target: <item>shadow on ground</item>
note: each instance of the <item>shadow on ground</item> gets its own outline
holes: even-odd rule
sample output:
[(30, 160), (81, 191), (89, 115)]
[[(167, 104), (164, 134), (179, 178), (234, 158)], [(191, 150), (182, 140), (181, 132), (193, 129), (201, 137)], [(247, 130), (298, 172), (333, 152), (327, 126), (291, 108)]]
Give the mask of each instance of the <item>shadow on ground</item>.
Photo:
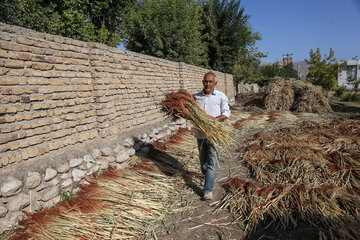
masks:
[(170, 155), (163, 151), (157, 149), (152, 145), (150, 144), (146, 146), (149, 148), (149, 152), (147, 154), (147, 158), (151, 159), (155, 165), (157, 167), (165, 174), (168, 176), (181, 176), (184, 181), (186, 186), (193, 190), (195, 194), (202, 198), (202, 190), (193, 180), (194, 177), (202, 177), (202, 175), (197, 173), (191, 172), (185, 169), (184, 165), (179, 162), (178, 159)]
[(335, 102), (331, 102), (331, 107), (334, 112), (339, 112), (356, 113), (360, 113), (360, 106), (353, 105), (350, 103)]

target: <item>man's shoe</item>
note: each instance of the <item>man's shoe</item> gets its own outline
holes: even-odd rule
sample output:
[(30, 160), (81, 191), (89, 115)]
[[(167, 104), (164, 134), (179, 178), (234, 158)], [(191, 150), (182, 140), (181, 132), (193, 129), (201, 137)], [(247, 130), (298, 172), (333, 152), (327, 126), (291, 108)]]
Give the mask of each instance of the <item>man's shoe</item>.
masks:
[(212, 192), (206, 192), (203, 197), (204, 200), (212, 200), (213, 197)]

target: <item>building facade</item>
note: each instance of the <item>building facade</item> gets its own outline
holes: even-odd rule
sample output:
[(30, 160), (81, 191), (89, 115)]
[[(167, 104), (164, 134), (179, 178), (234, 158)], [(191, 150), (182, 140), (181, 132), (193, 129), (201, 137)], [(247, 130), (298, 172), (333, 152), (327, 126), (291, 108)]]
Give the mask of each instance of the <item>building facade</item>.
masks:
[(354, 59), (356, 60), (347, 60), (345, 65), (342, 67), (342, 71), (338, 76), (338, 86), (344, 86), (349, 89), (352, 89), (353, 87), (353, 86), (348, 84), (347, 80), (349, 77), (353, 77), (358, 80), (360, 80), (360, 60)]

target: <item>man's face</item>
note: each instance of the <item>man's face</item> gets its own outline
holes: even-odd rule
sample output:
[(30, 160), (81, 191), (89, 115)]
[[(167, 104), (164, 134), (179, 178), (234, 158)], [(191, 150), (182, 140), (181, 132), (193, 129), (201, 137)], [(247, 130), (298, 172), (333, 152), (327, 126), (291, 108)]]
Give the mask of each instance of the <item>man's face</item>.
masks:
[(215, 82), (215, 78), (213, 74), (208, 74), (204, 77), (203, 81), (204, 91), (206, 95), (207, 95), (212, 93), (214, 89), (217, 84), (217, 82)]

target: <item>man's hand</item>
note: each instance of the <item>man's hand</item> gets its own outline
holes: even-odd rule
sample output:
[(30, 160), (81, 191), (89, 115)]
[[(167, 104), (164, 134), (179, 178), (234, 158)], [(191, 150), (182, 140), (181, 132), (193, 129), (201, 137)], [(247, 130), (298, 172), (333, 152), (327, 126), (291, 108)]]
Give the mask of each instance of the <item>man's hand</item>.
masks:
[(224, 115), (220, 115), (216, 117), (213, 117), (208, 115), (209, 118), (216, 121), (224, 121), (227, 117)]

